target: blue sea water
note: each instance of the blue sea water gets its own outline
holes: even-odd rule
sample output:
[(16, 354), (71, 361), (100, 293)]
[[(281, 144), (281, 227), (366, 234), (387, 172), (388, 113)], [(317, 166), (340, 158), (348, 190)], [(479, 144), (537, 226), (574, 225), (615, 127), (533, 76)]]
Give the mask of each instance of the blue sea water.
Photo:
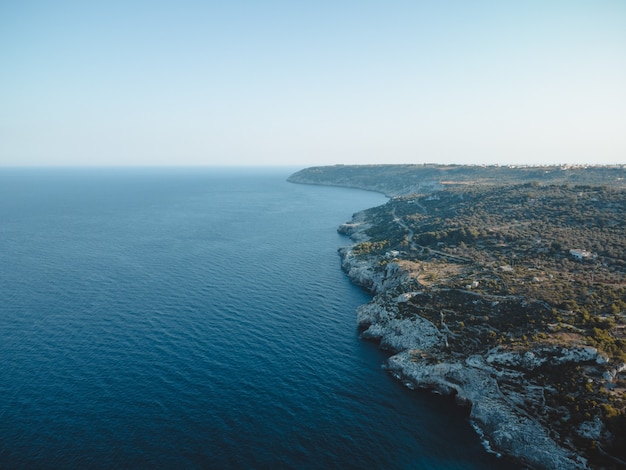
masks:
[(407, 390), (380, 369), (386, 355), (373, 344), (358, 339), (354, 309), (371, 297), (350, 283), (341, 270), (337, 247), (350, 243), (335, 230), (355, 212), (385, 202), (383, 195), (361, 191), (286, 183), (289, 170), (161, 169), (4, 169), (0, 171), (0, 455), (0, 468), (368, 468), (469, 469), (502, 468), (505, 464), (483, 450), (465, 415), (449, 400)]

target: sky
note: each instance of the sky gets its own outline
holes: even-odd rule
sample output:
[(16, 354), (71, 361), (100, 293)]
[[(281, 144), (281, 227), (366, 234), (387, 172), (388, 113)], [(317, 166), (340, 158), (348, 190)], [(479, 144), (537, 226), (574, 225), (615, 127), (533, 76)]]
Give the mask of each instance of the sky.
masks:
[(130, 165), (289, 166), (392, 163), (513, 164), (626, 164), (626, 0), (431, 1), (318, 0), (314, 1), (138, 1), (0, 0), (0, 166)]

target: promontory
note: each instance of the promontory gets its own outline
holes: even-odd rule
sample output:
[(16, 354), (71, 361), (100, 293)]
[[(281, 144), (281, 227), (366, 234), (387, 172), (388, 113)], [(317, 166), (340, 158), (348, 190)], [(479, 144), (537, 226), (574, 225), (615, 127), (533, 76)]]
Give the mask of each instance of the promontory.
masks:
[(514, 458), (524, 467), (554, 469), (591, 468), (626, 468), (626, 166), (478, 166), (434, 165), (345, 165), (309, 168), (293, 174), (288, 180), (297, 183), (343, 186), (382, 192), (391, 198), (386, 204), (357, 213), (338, 230), (352, 239), (352, 245), (340, 249), (343, 269), (353, 281), (371, 291), (374, 299), (357, 309), (358, 327), (363, 338), (376, 341), (392, 353), (384, 367), (407, 386), (454, 396), (458, 404), (467, 407), (471, 422), (492, 451)]

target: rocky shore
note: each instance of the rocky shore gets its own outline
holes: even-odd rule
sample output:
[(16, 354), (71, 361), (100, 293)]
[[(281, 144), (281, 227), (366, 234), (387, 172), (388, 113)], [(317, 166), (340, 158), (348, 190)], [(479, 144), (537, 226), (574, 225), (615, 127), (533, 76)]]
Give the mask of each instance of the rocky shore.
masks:
[(584, 468), (605, 469), (626, 469), (626, 206), (626, 166), (557, 166), (533, 167), (467, 166), (430, 164), (314, 167), (302, 170), (289, 177), (291, 182), (359, 188), (381, 192), (392, 198), (386, 204), (360, 212), (337, 230), (353, 239), (354, 245), (340, 249), (343, 268), (353, 282), (369, 290), (375, 297), (357, 310), (358, 328), (363, 339), (375, 341), (393, 354), (384, 365), (389, 373), (408, 387), (454, 396), (457, 402), (468, 409), (470, 420), (489, 450), (516, 460), (523, 468), (560, 469)]
[[(498, 348), (476, 348), (469, 356), (450, 352), (449, 341), (453, 341), (453, 333), (447, 329), (442, 317), (437, 323), (420, 315), (408, 314), (406, 306), (410, 303), (414, 308), (438, 306), (439, 291), (416, 283), (408, 271), (395, 259), (384, 260), (379, 256), (364, 257), (354, 253), (354, 246), (340, 248), (343, 269), (352, 281), (375, 294), (371, 302), (358, 308), (357, 313), (358, 326), (364, 339), (378, 341), (381, 347), (394, 353), (384, 366), (392, 375), (410, 388), (428, 389), (436, 393), (454, 396), (460, 405), (469, 407), (471, 421), (489, 450), (512, 457), (525, 466), (532, 468), (567, 469), (588, 468), (587, 460), (570, 446), (564, 447), (547, 424), (550, 414), (544, 398), (544, 387), (525, 378), (540, 368), (553, 365), (583, 366), (588, 364), (607, 365), (607, 358), (594, 348), (587, 346), (565, 348), (558, 346), (541, 346), (530, 351), (518, 352)], [(356, 242), (368, 241), (366, 231), (369, 226), (363, 213), (357, 213), (350, 223), (342, 225), (337, 231), (350, 236)], [(599, 439), (605, 430), (599, 422), (593, 420), (579, 425), (577, 431), (584, 438)], [(457, 292), (462, 297), (470, 297), (469, 301), (476, 304), (481, 295), (473, 293)], [(491, 304), (492, 299), (482, 299)], [(539, 415), (532, 410), (541, 410)]]

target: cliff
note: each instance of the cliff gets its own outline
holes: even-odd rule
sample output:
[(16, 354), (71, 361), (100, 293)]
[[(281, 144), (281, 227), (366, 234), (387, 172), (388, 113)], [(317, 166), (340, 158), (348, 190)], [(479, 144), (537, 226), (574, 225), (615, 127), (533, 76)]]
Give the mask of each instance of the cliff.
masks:
[[(421, 388), (455, 396), (458, 403), (469, 408), (471, 421), (489, 449), (513, 457), (530, 468), (626, 468), (626, 218), (626, 194), (620, 184), (605, 186), (530, 183), (497, 185), (483, 176), (480, 182), (465, 184), (429, 180), (428, 191), (392, 198), (387, 204), (355, 214), (351, 221), (339, 227), (339, 232), (351, 237), (355, 244), (341, 249), (342, 266), (351, 280), (374, 293), (372, 301), (356, 310), (360, 335), (395, 353), (385, 364), (390, 374), (411, 388)], [(405, 181), (393, 183), (394, 176), (386, 175), (384, 184), (373, 184), (366, 188), (389, 193), (412, 185)], [(583, 247), (589, 256), (581, 261), (569, 253)], [(592, 182), (597, 175), (578, 175), (578, 179)], [(331, 167), (332, 185), (338, 183), (335, 167)], [(368, 171), (360, 166), (357, 173)]]
[[(375, 256), (365, 257), (355, 254), (354, 247), (341, 248), (342, 267), (353, 281), (377, 294), (371, 302), (357, 309), (358, 326), (364, 339), (379, 341), (381, 346), (395, 353), (387, 362), (386, 367), (391, 374), (410, 388), (421, 388), (455, 396), (458, 403), (470, 407), (470, 418), (490, 449), (513, 457), (532, 468), (568, 469), (589, 467), (584, 450), (576, 447), (575, 440), (594, 443), (610, 441), (613, 437), (600, 416), (586, 413), (582, 416), (575, 416), (555, 399), (563, 376), (569, 375), (577, 381), (591, 377), (609, 386), (617, 384), (616, 377), (624, 371), (624, 365), (613, 363), (596, 348), (584, 344), (532, 341), (525, 345), (497, 345), (482, 339), (482, 324), (464, 326), (464, 332), (451, 331), (453, 320), (447, 325), (445, 316), (453, 316), (452, 309), (465, 311), (468, 317), (481, 316), (479, 323), (488, 322), (488, 316), (506, 315), (511, 310), (528, 308), (527, 300), (523, 298), (484, 295), (462, 289), (445, 289), (420, 285), (400, 259), (386, 260)], [(363, 242), (367, 236), (364, 224), (357, 221), (363, 218), (360, 213), (351, 225), (352, 237)], [(566, 428), (571, 426), (571, 435), (561, 435), (562, 430), (552, 425), (558, 418)], [(612, 462), (619, 466), (619, 461), (607, 459), (602, 466)], [(542, 303), (537, 302), (536, 309), (546, 309)]]

